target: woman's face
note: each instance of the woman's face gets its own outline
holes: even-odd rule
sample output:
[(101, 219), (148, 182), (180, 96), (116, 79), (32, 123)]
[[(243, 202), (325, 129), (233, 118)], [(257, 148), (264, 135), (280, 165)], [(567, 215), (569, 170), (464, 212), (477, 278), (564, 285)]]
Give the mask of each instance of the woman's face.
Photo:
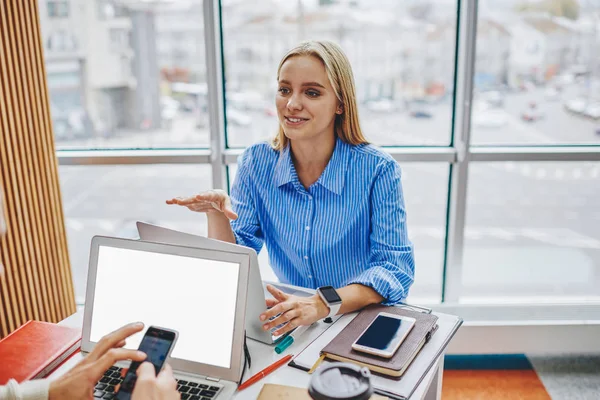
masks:
[(325, 67), (319, 59), (311, 56), (294, 56), (287, 60), (282, 66), (279, 74), (278, 91), (276, 98), (276, 105), (279, 121), (286, 136), (291, 140), (312, 140), (324, 135), (333, 135), (336, 113), (341, 113), (336, 96), (327, 76)]

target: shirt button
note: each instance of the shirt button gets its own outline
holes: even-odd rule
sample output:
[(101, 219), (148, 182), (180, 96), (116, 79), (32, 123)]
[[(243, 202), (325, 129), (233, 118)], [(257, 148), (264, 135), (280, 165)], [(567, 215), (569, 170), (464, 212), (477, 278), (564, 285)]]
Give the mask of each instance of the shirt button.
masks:
[(304, 257), (305, 260), (308, 260), (309, 257), (306, 255)]
[(308, 230), (306, 231), (310, 230), (310, 226), (307, 225), (305, 228), (305, 230)]
[(308, 275), (308, 278), (311, 279), (314, 277), (312, 275)]

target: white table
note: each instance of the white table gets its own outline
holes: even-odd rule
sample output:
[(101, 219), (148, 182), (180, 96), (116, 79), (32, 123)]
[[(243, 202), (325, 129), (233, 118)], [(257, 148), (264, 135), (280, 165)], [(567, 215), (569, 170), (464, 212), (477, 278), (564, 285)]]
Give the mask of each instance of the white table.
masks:
[[(256, 384), (238, 393), (233, 397), (237, 400), (250, 399), (256, 399), (264, 383), (272, 383), (306, 388), (309, 384), (310, 375), (300, 370), (287, 366), (283, 366)], [(294, 354), (308, 345), (311, 340), (310, 336), (302, 336), (281, 355), (275, 353), (272, 346), (260, 343), (250, 339), (247, 341), (252, 361), (252, 367), (245, 374), (244, 380), (263, 369), (288, 353)], [(421, 382), (411, 397), (411, 399), (437, 400), (441, 399), (441, 394), (443, 370), (443, 354)], [(64, 374), (83, 358), (83, 354), (79, 353), (73, 356), (51, 375), (49, 379), (54, 379)], [(83, 324), (83, 311), (80, 311), (60, 322), (60, 325), (81, 328)]]

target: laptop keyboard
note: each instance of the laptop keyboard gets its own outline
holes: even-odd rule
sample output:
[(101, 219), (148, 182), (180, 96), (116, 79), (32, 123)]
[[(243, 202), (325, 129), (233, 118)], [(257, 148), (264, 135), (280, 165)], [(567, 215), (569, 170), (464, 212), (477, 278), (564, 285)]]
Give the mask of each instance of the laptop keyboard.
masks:
[[(181, 400), (213, 400), (223, 387), (211, 382), (200, 383), (191, 381), (176, 379), (177, 383), (177, 389), (181, 394)], [(113, 366), (103, 374), (104, 375), (96, 385), (94, 392), (94, 399), (113, 399), (115, 395), (115, 386), (121, 383), (123, 379), (121, 376), (122, 368)]]

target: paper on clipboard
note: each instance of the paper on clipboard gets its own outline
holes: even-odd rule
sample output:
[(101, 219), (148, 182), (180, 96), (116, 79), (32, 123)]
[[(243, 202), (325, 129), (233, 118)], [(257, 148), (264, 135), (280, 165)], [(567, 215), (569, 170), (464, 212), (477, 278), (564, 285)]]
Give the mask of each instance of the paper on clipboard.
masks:
[[(372, 385), (381, 392), (386, 392), (398, 399), (408, 399), (442, 353), (462, 323), (462, 318), (446, 314), (435, 313), (438, 317), (438, 328), (436, 332), (418, 354), (400, 380), (391, 380), (378, 375), (371, 375)], [(308, 371), (320, 357), (320, 351), (344, 328), (353, 320), (357, 313), (351, 313), (343, 316), (312, 342), (290, 362), (290, 366)], [(324, 363), (329, 362), (325, 359)]]

